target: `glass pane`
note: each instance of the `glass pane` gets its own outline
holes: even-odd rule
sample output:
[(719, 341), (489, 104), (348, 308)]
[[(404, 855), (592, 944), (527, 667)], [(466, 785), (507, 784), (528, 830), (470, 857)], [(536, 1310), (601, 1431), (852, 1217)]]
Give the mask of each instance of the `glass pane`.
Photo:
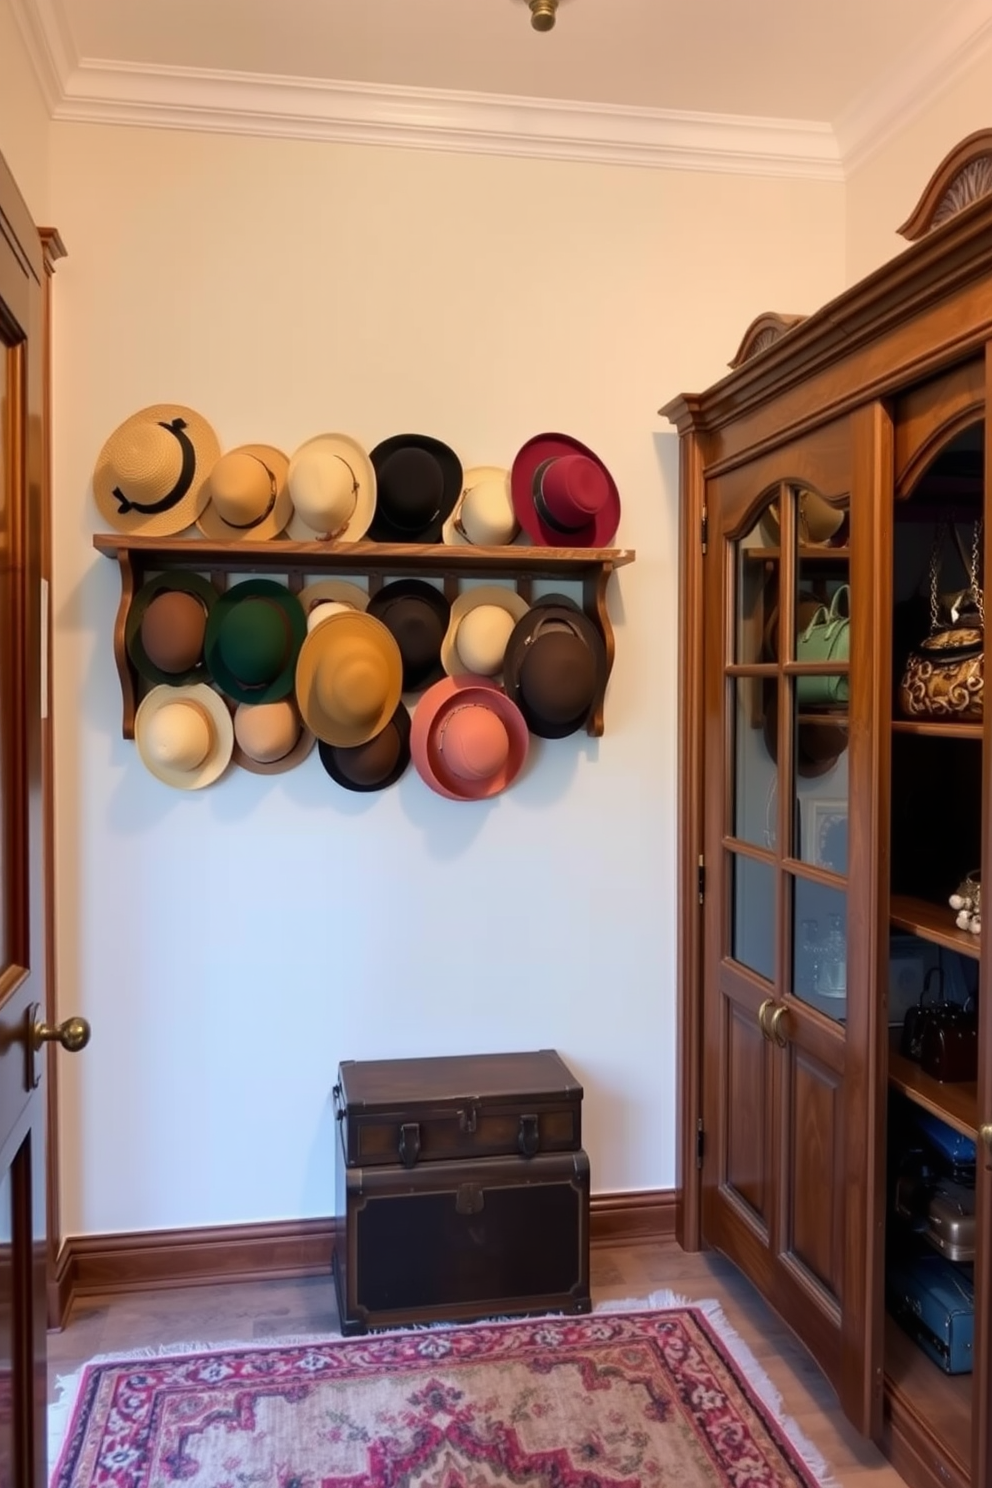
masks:
[(733, 886), (733, 920), (731, 938), (731, 954), (736, 960), (770, 981), (774, 979), (775, 945), (775, 871), (769, 864), (735, 854), (732, 858)]
[(774, 699), (778, 684), (777, 678), (755, 678), (747, 677), (734, 680), (735, 703), (734, 714), (735, 787), (733, 809), (733, 835), (752, 844), (771, 849), (776, 847), (777, 779)]
[(809, 1003), (841, 1023), (846, 1018), (847, 966), (846, 925), (846, 892), (823, 885), (796, 878), (793, 896), (793, 995)]
[[(847, 874), (848, 790), (848, 725), (845, 713), (799, 705), (795, 735), (795, 819), (798, 825), (794, 854), (803, 861), (842, 875)], [(815, 679), (827, 689), (845, 679), (827, 676)], [(797, 692), (803, 683), (813, 679), (797, 678)]]
[(772, 514), (774, 507), (768, 506), (737, 545), (737, 604), (733, 658), (741, 665), (775, 660), (775, 622), (777, 618), (778, 578), (778, 523)]

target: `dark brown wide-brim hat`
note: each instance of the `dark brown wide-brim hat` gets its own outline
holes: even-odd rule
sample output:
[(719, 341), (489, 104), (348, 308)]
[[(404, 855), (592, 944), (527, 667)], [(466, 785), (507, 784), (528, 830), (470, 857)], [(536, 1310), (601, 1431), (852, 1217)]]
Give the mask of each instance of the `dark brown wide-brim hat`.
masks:
[(207, 620), (219, 594), (206, 578), (196, 573), (178, 570), (153, 577), (139, 589), (129, 609), (125, 627), (125, 644), (130, 659), (141, 676), (157, 684), (179, 686), (206, 680), (204, 645)]
[(376, 510), (366, 535), (369, 541), (388, 543), (413, 543), (432, 544), (440, 542), (444, 522), (454, 509), (462, 490), (463, 470), (459, 458), (447, 444), (429, 436), (418, 434), (400, 434), (383, 441), (372, 450), (370, 457), (376, 476)]
[(609, 671), (605, 642), (597, 627), (573, 600), (556, 593), (538, 600), (512, 630), (504, 658), (503, 681), (505, 692), (519, 706), (531, 733), (544, 738), (562, 738), (585, 727), (596, 700), (604, 693)]
[(396, 782), (408, 768), (411, 757), (410, 742), (411, 722), (409, 712), (401, 701), (387, 725), (374, 737), (361, 745), (350, 747), (332, 745), (322, 740), (318, 742), (319, 757), (327, 773), (340, 785), (355, 792), (366, 793), (384, 790)]
[(451, 607), (443, 591), (422, 579), (401, 579), (385, 585), (368, 602), (367, 613), (380, 620), (393, 635), (399, 648), (403, 666), (403, 692), (420, 692), (446, 675), (441, 659), (441, 647), (448, 629)]

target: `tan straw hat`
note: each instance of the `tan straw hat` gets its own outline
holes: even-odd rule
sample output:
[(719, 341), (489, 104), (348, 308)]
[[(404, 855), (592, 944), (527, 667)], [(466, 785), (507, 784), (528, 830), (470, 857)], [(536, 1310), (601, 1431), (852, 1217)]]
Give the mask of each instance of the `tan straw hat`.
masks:
[(135, 742), (144, 766), (164, 784), (180, 789), (193, 790), (210, 784), (223, 773), (231, 759), (234, 734), (231, 714), (225, 700), (208, 685), (200, 684), (176, 687), (163, 684), (153, 688), (140, 703), (135, 718)]
[(294, 511), (286, 535), (294, 541), (330, 541), (355, 542), (364, 537), (372, 520), (376, 504), (376, 475), (368, 454), (358, 442), (345, 434), (329, 433), (314, 437), (299, 447), (290, 459), (288, 481)]
[(234, 742), (233, 758), (236, 764), (253, 773), (262, 774), (282, 773), (292, 768), (308, 755), (315, 743), (314, 735), (303, 726), (294, 699), (283, 698), (272, 702), (254, 705), (243, 703), (238, 705), (233, 716)]
[(306, 617), (308, 631), (313, 629), (318, 623), (344, 608), (364, 612), (370, 603), (368, 591), (353, 583), (338, 579), (317, 580), (303, 587), (297, 595)]
[(288, 457), (275, 447), (262, 444), (247, 444), (221, 455), (214, 465), (208, 481), (208, 503), (198, 518), (198, 525), (204, 536), (213, 539), (233, 541), (244, 540), (259, 541), (273, 538), (284, 530), (292, 514), (292, 505), (287, 483)]
[(528, 613), (529, 605), (515, 590), (499, 586), (483, 585), (460, 594), (452, 604), (447, 632), (441, 646), (441, 663), (449, 676), (466, 675), (496, 677), (501, 673), (507, 644), (514, 627)]
[(450, 545), (501, 546), (511, 544), (520, 531), (511, 496), (509, 470), (501, 467), (483, 466), (467, 469), (464, 474), (462, 491), (455, 509), (443, 524), (442, 541)]
[(402, 686), (402, 658), (396, 641), (384, 624), (364, 613), (344, 609), (317, 624), (308, 635), (300, 651), (296, 671), (296, 696), (305, 725), (323, 742), (350, 748), (365, 743), (385, 728), (400, 702)]
[(207, 479), (221, 451), (215, 431), (200, 414), (179, 404), (151, 405), (130, 417), (113, 432), (99, 453), (93, 475), (94, 498), (102, 517), (115, 529), (129, 535), (164, 536), (178, 534), (197, 520), (208, 499)]

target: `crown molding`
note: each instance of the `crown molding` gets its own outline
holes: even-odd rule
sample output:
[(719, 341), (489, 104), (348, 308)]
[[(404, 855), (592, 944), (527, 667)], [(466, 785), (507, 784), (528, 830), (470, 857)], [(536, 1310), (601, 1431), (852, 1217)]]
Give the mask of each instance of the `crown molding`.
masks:
[(893, 136), (909, 125), (956, 82), (959, 77), (992, 51), (992, 11), (987, 0), (957, 0), (953, 7), (939, 7), (939, 15), (927, 34), (917, 40), (908, 51), (895, 55), (892, 68), (835, 120), (834, 128), (846, 178), (862, 165)]
[(439, 90), (302, 79), (83, 59), (69, 74), (52, 116), (58, 120), (230, 133), (661, 168), (842, 181), (842, 169), (832, 129), (820, 123), (650, 109)]
[(8, 0), (12, 12), (38, 79), (47, 108), (53, 116), (64, 96), (66, 82), (77, 63), (76, 52), (60, 0)]

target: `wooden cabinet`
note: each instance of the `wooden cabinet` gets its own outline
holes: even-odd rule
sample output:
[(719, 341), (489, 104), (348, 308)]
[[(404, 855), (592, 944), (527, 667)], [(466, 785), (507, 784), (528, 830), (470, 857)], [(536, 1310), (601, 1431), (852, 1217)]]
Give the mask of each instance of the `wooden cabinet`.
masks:
[[(963, 588), (974, 542), (985, 575), (992, 574), (992, 440), (992, 194), (992, 131), (965, 142), (934, 177), (904, 234), (917, 240), (890, 263), (807, 319), (764, 316), (749, 331), (729, 375), (703, 394), (678, 397), (662, 410), (680, 429), (682, 457), (680, 772), (680, 1237), (686, 1248), (715, 1247), (729, 1255), (801, 1337), (834, 1385), (850, 1420), (879, 1441), (907, 1482), (925, 1487), (992, 1483), (992, 1146), (992, 985), (986, 937), (957, 928), (947, 897), (969, 870), (988, 865), (992, 796), (992, 737), (988, 721), (906, 717), (898, 688), (907, 653), (930, 629), (929, 576), (935, 533), (945, 533), (939, 593)], [(945, 1374), (892, 1317), (895, 1270), (921, 1241), (897, 1220), (892, 1195), (917, 1111), (928, 1111), (977, 1143), (973, 1370)], [(899, 1052), (907, 986), (935, 965), (979, 1003), (978, 1079), (944, 1084)]]

